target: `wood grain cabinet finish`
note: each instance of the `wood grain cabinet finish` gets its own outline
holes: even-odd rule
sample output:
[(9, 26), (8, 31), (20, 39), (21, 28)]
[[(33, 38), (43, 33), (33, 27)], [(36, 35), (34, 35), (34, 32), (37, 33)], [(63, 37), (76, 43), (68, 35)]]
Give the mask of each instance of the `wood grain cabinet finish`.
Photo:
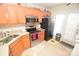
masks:
[(16, 11), (17, 19), (17, 23), (22, 23), (20, 24), (26, 23), (25, 20), (25, 14), (24, 9), (26, 9), (22, 6), (16, 5)]
[(44, 28), (41, 32), (41, 39), (43, 42), (45, 35), (45, 30)]
[(26, 23), (25, 18), (25, 16), (37, 16), (40, 23), (41, 21), (42, 23), (42, 17), (44, 16), (48, 16), (49, 14), (50, 13), (45, 13), (45, 12), (39, 9), (30, 7), (24, 7), (20, 5), (6, 4), (1, 4), (0, 7), (0, 22), (1, 20), (0, 25), (1, 23), (4, 24), (2, 23), (8, 24), (6, 23), (11, 24), (16, 24), (20, 23), (18, 24), (23, 23), (23, 24)]
[(35, 16), (33, 14), (34, 10), (32, 8), (26, 7), (25, 8), (25, 16)]
[(37, 16), (38, 17), (38, 21), (41, 22), (42, 22), (42, 17), (45, 16), (49, 16), (48, 13), (46, 13), (43, 11), (39, 9), (35, 8), (33, 8), (29, 7), (30, 8), (26, 7), (28, 8), (25, 8), (25, 16)]
[(22, 36), (15, 41), (11, 44), (9, 46), (9, 56), (20, 56), (24, 50), (30, 47), (30, 44), (29, 35), (24, 35)]
[[(10, 44), (10, 52), (12, 55), (10, 56), (18, 56), (22, 53), (23, 49), (22, 42), (21, 40), (14, 42), (12, 47)], [(17, 44), (14, 44), (15, 43)]]
[(2, 4), (0, 6), (0, 24), (6, 24), (7, 22), (6, 16), (6, 12), (5, 8), (6, 6)]
[(29, 35), (25, 35), (21, 37), (24, 48), (25, 49), (29, 48), (30, 46), (30, 39)]
[(16, 24), (17, 22), (16, 10), (15, 5), (6, 5), (7, 9), (6, 7), (7, 12), (5, 13), (7, 13), (8, 23), (11, 24)]

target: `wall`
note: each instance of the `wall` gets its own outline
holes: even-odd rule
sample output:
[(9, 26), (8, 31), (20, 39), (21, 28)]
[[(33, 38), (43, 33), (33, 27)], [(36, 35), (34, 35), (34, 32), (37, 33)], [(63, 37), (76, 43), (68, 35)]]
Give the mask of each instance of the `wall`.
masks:
[[(63, 32), (65, 28), (64, 28), (66, 24), (67, 21), (68, 14), (70, 14), (70, 13), (78, 13), (79, 12), (79, 4), (72, 4), (68, 6), (65, 5), (56, 6), (56, 7), (52, 8), (50, 10), (51, 11), (52, 15), (51, 15), (52, 20), (55, 23), (55, 26), (54, 26), (54, 32), (53, 35), (55, 35), (56, 34), (56, 32), (59, 32), (63, 34)], [(56, 21), (56, 15), (64, 15), (65, 17), (63, 20), (59, 19), (58, 21)], [(62, 24), (61, 23), (58, 23), (58, 24), (55, 22), (62, 21)], [(58, 25), (58, 27), (56, 27), (56, 25)], [(60, 27), (59, 27), (60, 24)], [(62, 25), (63, 25), (63, 26)], [(57, 30), (58, 29), (58, 30)], [(63, 30), (62, 30), (63, 29)]]
[(33, 3), (22, 3), (21, 5), (25, 6), (26, 7), (31, 7), (38, 8), (42, 10), (46, 7), (41, 6), (37, 5), (36, 5)]
[[(64, 39), (68, 39), (68, 41), (66, 41), (70, 43), (69, 40), (71, 41), (73, 41), (72, 39), (75, 39), (74, 35), (75, 36), (75, 32), (72, 29), (76, 30), (76, 25), (75, 25), (77, 22), (79, 22), (78, 20), (79, 20), (79, 17), (78, 17), (79, 16), (79, 4), (71, 4), (69, 6), (66, 6), (66, 5), (61, 5), (61, 6), (58, 6), (50, 9), (51, 12), (52, 12), (52, 16), (51, 16), (53, 21), (54, 21), (55, 24), (54, 24), (54, 33), (53, 34), (55, 37), (56, 33), (61, 33), (62, 34), (62, 36)], [(73, 35), (71, 35), (71, 32)], [(74, 44), (71, 42), (71, 44)], [(52, 23), (53, 23), (53, 22)], [(69, 25), (70, 25), (70, 26)], [(71, 29), (71, 30), (70, 29)], [(69, 30), (70, 30), (70, 31)]]

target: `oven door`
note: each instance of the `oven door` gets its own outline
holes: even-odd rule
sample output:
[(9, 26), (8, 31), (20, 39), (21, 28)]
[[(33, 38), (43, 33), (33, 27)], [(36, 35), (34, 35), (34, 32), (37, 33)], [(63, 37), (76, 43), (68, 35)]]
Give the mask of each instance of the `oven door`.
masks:
[(35, 33), (31, 33), (31, 41), (39, 40), (38, 39), (38, 32), (33, 32)]
[(40, 33), (41, 32), (35, 32), (37, 31), (30, 33), (30, 37), (31, 47), (32, 47), (40, 43), (41, 42)]

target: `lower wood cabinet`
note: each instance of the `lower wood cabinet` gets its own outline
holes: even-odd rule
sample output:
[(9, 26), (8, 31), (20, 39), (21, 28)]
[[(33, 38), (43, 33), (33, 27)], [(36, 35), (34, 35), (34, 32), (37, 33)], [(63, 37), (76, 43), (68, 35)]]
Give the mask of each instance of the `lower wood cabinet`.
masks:
[[(9, 56), (20, 56), (25, 49), (29, 48), (31, 43), (30, 44), (30, 39), (29, 34), (25, 35), (24, 35), (20, 37), (12, 43), (9, 45)], [(39, 40), (40, 38), (43, 42), (44, 38), (45, 29), (42, 30), (42, 31), (38, 33), (39, 35)]]
[(43, 42), (45, 35), (45, 29), (43, 29), (40, 34), (41, 34), (41, 39)]
[(24, 35), (22, 36), (15, 41), (11, 44), (9, 46), (9, 56), (20, 56), (24, 50), (30, 47), (30, 42), (29, 35)]
[(24, 49), (25, 49), (29, 48), (31, 43), (30, 42), (30, 38), (28, 34), (27, 36), (25, 35), (23, 36), (22, 37), (22, 41)]

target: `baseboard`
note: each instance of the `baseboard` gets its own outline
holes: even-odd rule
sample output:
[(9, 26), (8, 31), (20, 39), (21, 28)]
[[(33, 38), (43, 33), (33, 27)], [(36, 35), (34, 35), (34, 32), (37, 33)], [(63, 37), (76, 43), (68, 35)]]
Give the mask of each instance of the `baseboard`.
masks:
[(75, 47), (63, 41), (60, 41), (60, 43), (71, 48), (73, 48)]

